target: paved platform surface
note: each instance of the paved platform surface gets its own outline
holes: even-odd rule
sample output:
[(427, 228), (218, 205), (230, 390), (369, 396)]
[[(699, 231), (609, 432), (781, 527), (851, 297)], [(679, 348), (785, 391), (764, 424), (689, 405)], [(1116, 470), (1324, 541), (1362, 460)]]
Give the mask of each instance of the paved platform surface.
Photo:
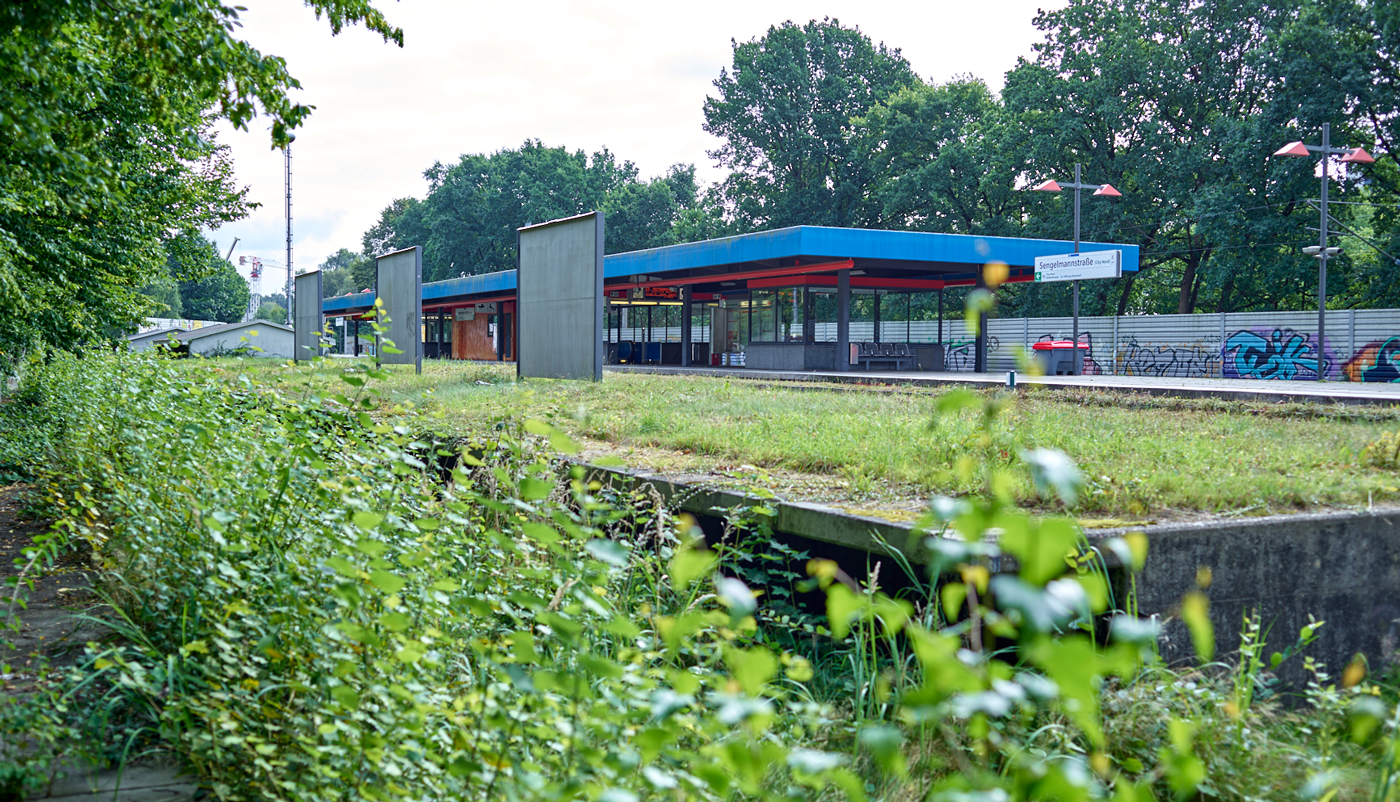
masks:
[[(1175, 397), (1207, 397), (1246, 401), (1336, 403), (1354, 404), (1400, 404), (1400, 383), (1367, 383), (1186, 378), (1166, 378), (1135, 376), (1045, 376), (1033, 377), (1017, 373), (1017, 385), (1064, 389), (1068, 388), (1136, 392)], [(606, 371), (682, 375), (730, 376), (755, 380), (822, 382), (869, 384), (1006, 386), (1006, 372), (982, 374), (961, 372), (870, 371), (828, 372), (765, 370), (741, 368), (622, 365), (605, 366)]]

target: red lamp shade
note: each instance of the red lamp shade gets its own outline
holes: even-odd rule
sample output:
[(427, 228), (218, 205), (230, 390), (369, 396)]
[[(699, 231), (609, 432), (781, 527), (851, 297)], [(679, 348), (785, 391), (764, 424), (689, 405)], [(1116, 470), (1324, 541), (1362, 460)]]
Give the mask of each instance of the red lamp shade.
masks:
[(1305, 157), (1310, 155), (1306, 146), (1302, 141), (1297, 141), (1288, 144), (1273, 154), (1273, 156), (1286, 156)]
[(1104, 184), (1097, 190), (1093, 194), (1097, 196), (1121, 197), (1121, 193), (1108, 184)]
[(1048, 180), (1032, 188), (1035, 191), (1052, 191), (1056, 192), (1061, 191), (1061, 188), (1057, 182), (1053, 180)]
[(1356, 148), (1346, 155), (1342, 157), (1340, 161), (1352, 163), (1374, 163), (1375, 159), (1362, 148)]

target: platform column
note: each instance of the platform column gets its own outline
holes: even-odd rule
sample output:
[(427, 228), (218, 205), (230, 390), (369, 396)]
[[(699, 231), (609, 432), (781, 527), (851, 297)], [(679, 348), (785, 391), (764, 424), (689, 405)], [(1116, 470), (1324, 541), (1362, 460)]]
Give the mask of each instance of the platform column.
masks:
[(835, 359), (835, 370), (842, 372), (849, 371), (850, 317), (850, 269), (837, 270), (837, 343)]
[(692, 312), (693, 288), (689, 285), (684, 285), (682, 289), (681, 322), (681, 365), (688, 368), (691, 364)]

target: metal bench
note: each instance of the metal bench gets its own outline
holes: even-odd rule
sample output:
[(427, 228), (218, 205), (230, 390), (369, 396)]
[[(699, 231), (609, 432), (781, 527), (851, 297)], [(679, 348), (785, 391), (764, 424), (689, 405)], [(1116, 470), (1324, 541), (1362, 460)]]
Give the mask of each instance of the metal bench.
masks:
[(859, 342), (851, 344), (856, 347), (855, 362), (866, 370), (870, 370), (874, 364), (891, 364), (895, 370), (902, 370), (913, 367), (916, 360), (915, 355), (909, 345), (905, 343), (889, 343)]

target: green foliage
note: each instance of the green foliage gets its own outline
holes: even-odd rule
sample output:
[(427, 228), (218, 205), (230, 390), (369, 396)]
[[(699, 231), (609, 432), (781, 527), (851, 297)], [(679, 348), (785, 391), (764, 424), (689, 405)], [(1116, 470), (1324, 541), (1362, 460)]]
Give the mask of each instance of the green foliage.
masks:
[[(892, 547), (888, 558), (921, 581), (913, 595), (896, 597), (824, 560), (807, 561), (808, 581), (794, 576), (806, 555), (771, 544), (771, 513), (761, 505), (732, 512), (729, 534), (707, 549), (693, 523), (649, 492), (621, 493), (557, 459), (579, 447), (551, 423), (502, 410), (494, 424), (456, 442), (416, 434), (427, 421), (399, 394), (374, 390), (392, 374), (367, 363), (240, 373), (219, 365), (96, 352), (56, 358), (26, 374), (20, 413), (50, 423), (55, 464), (34, 466), (59, 532), (93, 545), (121, 639), (91, 646), (86, 660), (26, 704), (0, 704), (0, 726), (35, 742), (27, 770), (41, 777), (61, 755), (119, 756), (160, 736), (219, 797), (293, 799), (419, 797), (534, 799), (702, 798), (1146, 799), (1199, 794), (1228, 799), (1266, 798), (1308, 783), (1349, 791), (1378, 777), (1373, 767), (1393, 758), (1393, 736), (1350, 667), (1340, 689), (1318, 673), (1314, 712), (1289, 718), (1258, 702), (1241, 709), (1233, 672), (1178, 675), (1153, 665), (1156, 625), (1127, 616), (1105, 577), (1103, 555), (1134, 571), (1146, 556), (1141, 537), (1107, 542), (1095, 559), (1070, 521), (1027, 516), (1007, 493), (1017, 465), (998, 458), (1008, 398), (952, 393), (937, 406), (940, 420), (976, 419), (966, 468), (982, 491), (933, 501), (915, 544), (930, 556), (925, 575)], [(1078, 474), (1064, 457), (1026, 451), (1046, 493), (1070, 494)], [(794, 598), (808, 585), (824, 591), (826, 620), (811, 617)], [(313, 377), (329, 372), (340, 387), (316, 390)], [(1376, 780), (1391, 794), (1393, 768)]]
[(1362, 452), (1362, 464), (1383, 469), (1400, 469), (1400, 431), (1382, 432), (1379, 437), (1365, 446)]
[(375, 261), (372, 257), (362, 253), (355, 253), (343, 248), (326, 260), (318, 267), (322, 272), (323, 297), (329, 298), (360, 291), (374, 286)]
[[(228, 381), (217, 368), (180, 367), (144, 356), (92, 354), (54, 359), (46, 380), (73, 379), (61, 466), (46, 474), (47, 500), (65, 532), (94, 544), (107, 571), (125, 642), (95, 647), (72, 682), (118, 686), (133, 716), (105, 734), (108, 742), (157, 731), (220, 797), (367, 798), (402, 792), (444, 798), (623, 798), (681, 788), (702, 798), (757, 794), (765, 787), (818, 790), (834, 782), (856, 789), (840, 756), (796, 747), (777, 655), (753, 642), (752, 595), (702, 571), (684, 595), (671, 590), (664, 561), (676, 545), (676, 522), (660, 509), (635, 509), (555, 465), (514, 422), (459, 450), (413, 436), (405, 425), (376, 422), (390, 403), (365, 386), (386, 374), (359, 366), (343, 372), (346, 394), (298, 397), (295, 389)], [(567, 447), (545, 424), (524, 427)]]
[(182, 309), (189, 319), (236, 322), (242, 319), (248, 307), (250, 296), (248, 284), (231, 263), (221, 257), (214, 244), (201, 236), (196, 235), (187, 238), (178, 248), (168, 247), (167, 270), (172, 277), (180, 278), (179, 289)]
[[(8, 3), (0, 11), (0, 301), (8, 313), (0, 321), (0, 350), (14, 354), (49, 343), (65, 346), (109, 337), (133, 325), (156, 307), (139, 289), (161, 281), (162, 244), (174, 233), (210, 228), (246, 213), (245, 193), (235, 185), (226, 150), (213, 143), (213, 122), (221, 118), (243, 129), (258, 111), (270, 117), (273, 141), (280, 145), (311, 110), (286, 94), (298, 86), (280, 58), (265, 56), (236, 37), (239, 9), (210, 0), (170, 3), (153, 0), (79, 0), (59, 3)], [(334, 31), (358, 22), (400, 44), (403, 36), (364, 0), (313, 0), (309, 5), (328, 18)]]
[(727, 213), (740, 231), (752, 231), (794, 225), (882, 227), (882, 210), (872, 193), (876, 185), (876, 166), (855, 135), (853, 119), (864, 116), (898, 90), (915, 85), (918, 79), (898, 50), (874, 44), (859, 29), (843, 27), (838, 20), (826, 19), (799, 26), (791, 21), (769, 28), (763, 37), (734, 45), (732, 65), (714, 82), (719, 96), (705, 99), (705, 130), (725, 142), (709, 155), (732, 172), (720, 187)]
[(413, 245), (424, 246), (425, 281), (515, 269), (516, 228), (600, 209), (607, 215), (605, 250), (612, 253), (673, 244), (682, 236), (704, 236), (714, 229), (700, 202), (693, 166), (674, 165), (664, 176), (642, 182), (632, 162), (620, 162), (606, 149), (592, 154), (545, 146), (536, 140), (528, 140), (518, 149), (504, 149), (492, 154), (463, 155), (456, 165), (435, 164), (425, 172), (430, 187), (426, 199), (397, 199), (382, 211), (379, 222), (364, 235), (365, 253), (378, 254)]
[(282, 306), (274, 302), (263, 301), (254, 315), (254, 319), (265, 320), (272, 322), (285, 323), (287, 319), (287, 310)]

